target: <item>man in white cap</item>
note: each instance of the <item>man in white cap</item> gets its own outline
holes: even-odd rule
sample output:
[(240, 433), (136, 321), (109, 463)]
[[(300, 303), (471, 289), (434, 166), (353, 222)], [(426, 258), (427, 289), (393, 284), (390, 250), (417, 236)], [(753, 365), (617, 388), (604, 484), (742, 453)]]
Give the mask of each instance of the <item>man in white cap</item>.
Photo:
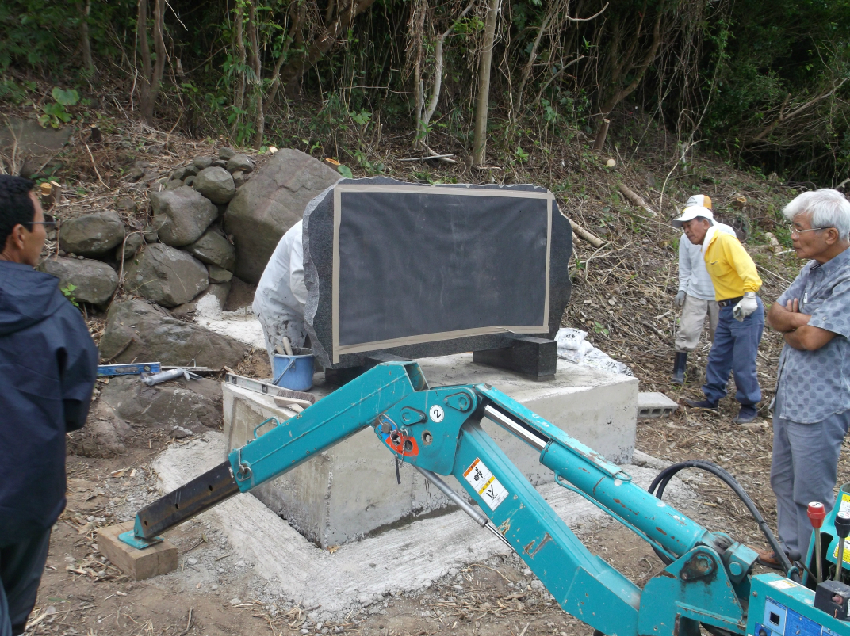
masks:
[(717, 327), (706, 371), (706, 382), (703, 386), (704, 400), (685, 400), (688, 406), (717, 411), (720, 398), (725, 397), (730, 370), (734, 376), (737, 389), (736, 398), (742, 406), (734, 422), (739, 423), (752, 422), (757, 416), (757, 405), (761, 398), (760, 388), (756, 373), (756, 357), (764, 326), (764, 307), (757, 295), (762, 283), (753, 261), (735, 236), (718, 230), (711, 211), (702, 206), (685, 207), (679, 218), (672, 220), (673, 226), (682, 228), (688, 240), (695, 245), (701, 245), (704, 262), (711, 278), (719, 311)]
[[(681, 310), (679, 325), (675, 340), (675, 358), (672, 380), (674, 384), (683, 384), (688, 354), (696, 349), (704, 327), (706, 314), (709, 318), (710, 338), (713, 341), (718, 319), (718, 307), (711, 278), (706, 269), (701, 246), (692, 244), (683, 233), (679, 242), (679, 286), (674, 302)], [(700, 206), (712, 211), (712, 203), (710, 197), (701, 194), (689, 197), (685, 207)]]

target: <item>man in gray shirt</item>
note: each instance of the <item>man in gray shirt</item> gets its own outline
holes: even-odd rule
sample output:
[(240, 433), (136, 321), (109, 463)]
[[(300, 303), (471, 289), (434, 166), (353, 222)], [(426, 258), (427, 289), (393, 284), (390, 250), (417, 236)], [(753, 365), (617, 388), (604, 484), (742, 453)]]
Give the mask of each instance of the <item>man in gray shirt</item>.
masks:
[[(807, 516), (807, 504), (813, 501), (822, 502), (828, 513), (833, 507), (839, 455), (850, 421), (850, 268), (850, 204), (839, 191), (825, 189), (801, 194), (785, 207), (784, 215), (791, 223), (791, 237), (796, 256), (809, 260), (793, 283), (772, 306), (767, 317), (768, 325), (783, 333), (785, 344), (780, 357), (773, 421), (774, 431), (771, 484), (777, 499), (778, 534), (786, 552), (807, 556), (812, 529)], [(760, 555), (765, 565), (778, 565), (776, 555), (771, 552)]]
[[(674, 343), (675, 353), (674, 368), (672, 378), (673, 384), (683, 384), (688, 354), (696, 349), (704, 327), (706, 315), (709, 319), (709, 337), (712, 342), (718, 322), (719, 308), (715, 298), (714, 286), (705, 265), (702, 246), (693, 244), (683, 233), (679, 241), (679, 286), (674, 302), (682, 310)], [(701, 206), (709, 210), (713, 209), (711, 199), (706, 195), (694, 195), (689, 198), (685, 207)], [(722, 224), (715, 224), (720, 231), (734, 233), (732, 229)]]

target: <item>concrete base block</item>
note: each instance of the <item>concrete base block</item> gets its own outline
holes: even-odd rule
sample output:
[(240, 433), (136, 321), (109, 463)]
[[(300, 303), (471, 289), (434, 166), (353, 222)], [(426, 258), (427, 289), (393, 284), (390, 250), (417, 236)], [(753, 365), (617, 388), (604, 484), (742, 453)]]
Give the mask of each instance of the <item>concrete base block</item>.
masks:
[(677, 403), (660, 392), (640, 392), (638, 395), (638, 419), (651, 419), (665, 417), (676, 411), (680, 407)]
[[(370, 428), (317, 455), (279, 478), (253, 489), (252, 493), (309, 539), (324, 548), (360, 539), (417, 516), (441, 510), (450, 504), (447, 498), (410, 467), (402, 464), (400, 472), (401, 484), (396, 482), (395, 461)], [(630, 461), (634, 449), (638, 387), (637, 379), (559, 361), (557, 375), (538, 380), (472, 362), (472, 354), (459, 354), (439, 358), (419, 359), (419, 363), (431, 387), (483, 382), (492, 385), (612, 461), (620, 463)], [(228, 451), (246, 444), (258, 424), (269, 417), (287, 419), (288, 415), (269, 397), (230, 385), (223, 385), (224, 411), (224, 431)], [(554, 481), (552, 473), (540, 464), (538, 453), (497, 425), (485, 419), (482, 426), (533, 485)], [(313, 392), (323, 396), (329, 394), (330, 388), (317, 381)], [(464, 494), (463, 488), (450, 476), (448, 481), (456, 492)]]
[(166, 540), (159, 544), (140, 550), (126, 544), (119, 540), (118, 535), (122, 533), (133, 529), (134, 521), (98, 529), (98, 545), (101, 552), (117, 567), (133, 580), (141, 580), (168, 573), (178, 569), (178, 548)]

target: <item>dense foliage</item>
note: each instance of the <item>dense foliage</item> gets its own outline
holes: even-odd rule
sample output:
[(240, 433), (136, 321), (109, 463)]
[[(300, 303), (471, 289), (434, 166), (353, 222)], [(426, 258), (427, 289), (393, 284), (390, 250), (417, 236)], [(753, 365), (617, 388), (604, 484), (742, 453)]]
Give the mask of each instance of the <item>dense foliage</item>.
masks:
[[(197, 136), (225, 134), (238, 144), (296, 143), (307, 150), (334, 147), (341, 131), (409, 134), (411, 143), (470, 151), (487, 11), (497, 0), (215, 0), (203, 3), (180, 0), (7, 0), (0, 5), (0, 100), (18, 106), (32, 104), (46, 125), (61, 122), (65, 106), (50, 89), (77, 90), (84, 100), (107, 93), (115, 104)], [(850, 82), (850, 0), (777, 0), (768, 6), (756, 0), (501, 0), (492, 52), (488, 134), (493, 150), (519, 161), (557, 137), (585, 133), (598, 148), (610, 143), (625, 147), (639, 143), (642, 125), (663, 125), (677, 137), (683, 162), (696, 144), (736, 161), (792, 178), (825, 184), (841, 182), (850, 164)]]

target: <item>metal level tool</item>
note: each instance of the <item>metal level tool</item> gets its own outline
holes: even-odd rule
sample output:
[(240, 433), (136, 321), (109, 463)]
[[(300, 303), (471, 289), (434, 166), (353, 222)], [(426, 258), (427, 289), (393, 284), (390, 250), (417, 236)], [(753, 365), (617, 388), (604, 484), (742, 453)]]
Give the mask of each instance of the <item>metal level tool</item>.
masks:
[(288, 398), (295, 398), (307, 401), (313, 404), (318, 400), (318, 396), (307, 392), (292, 390), (277, 386), (270, 382), (266, 382), (246, 377), (228, 373), (225, 377), (225, 382), (230, 385), (237, 386), (244, 389), (273, 397), (277, 396)]
[(143, 373), (157, 373), (161, 371), (161, 366), (159, 362), (150, 362), (146, 363), (117, 364), (109, 365), (98, 365), (97, 377), (110, 377), (126, 375), (139, 375)]

